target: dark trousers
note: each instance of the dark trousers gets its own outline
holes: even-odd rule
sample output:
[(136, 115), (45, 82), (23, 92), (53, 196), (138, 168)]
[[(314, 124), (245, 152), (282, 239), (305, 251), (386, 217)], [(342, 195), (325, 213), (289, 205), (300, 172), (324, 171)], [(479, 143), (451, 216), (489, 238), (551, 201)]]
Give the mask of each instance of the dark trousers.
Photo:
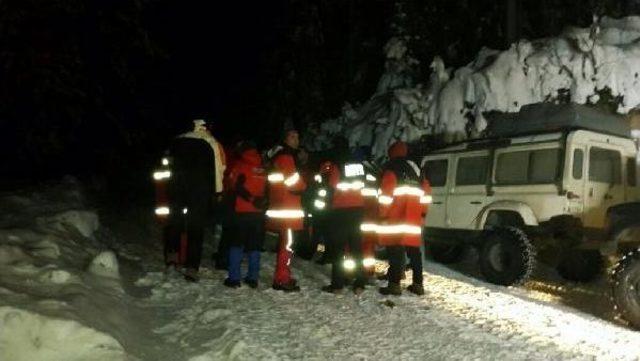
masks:
[(422, 255), (419, 247), (391, 246), (387, 246), (387, 252), (389, 264), (388, 276), (389, 282), (399, 284), (402, 278), (402, 276), (405, 270), (405, 252), (409, 260), (413, 275), (413, 284), (419, 285), (423, 285), (422, 264)]
[(328, 215), (323, 213), (313, 218), (313, 223), (314, 231), (313, 235), (316, 244), (324, 244), (326, 253), (329, 254), (329, 251), (332, 250), (328, 234), (328, 230), (330, 229), (329, 219)]
[(328, 238), (332, 248), (329, 250), (332, 263), (331, 283), (334, 288), (344, 288), (345, 278), (344, 257), (346, 248), (348, 247), (350, 256), (355, 262), (355, 267), (354, 272), (355, 278), (354, 287), (364, 287), (365, 281), (362, 263), (362, 258), (361, 235), (360, 227), (363, 217), (363, 213), (362, 209), (356, 208), (349, 208), (347, 209), (338, 209), (332, 210), (328, 216)]
[(229, 245), (228, 268), (229, 279), (233, 281), (239, 281), (241, 277), (241, 263), (244, 253), (247, 253), (249, 262), (248, 272), (246, 278), (253, 281), (258, 281), (260, 262), (260, 250), (262, 246), (264, 234), (264, 217), (262, 213), (236, 213), (235, 221), (236, 227), (235, 238), (232, 239)]
[(265, 222), (263, 213), (235, 213), (235, 218), (234, 222), (235, 226), (234, 237), (230, 237), (228, 247), (242, 247), (247, 252), (261, 250), (264, 237), (264, 224)]
[(228, 255), (231, 242), (236, 238), (235, 232), (236, 230), (236, 222), (234, 222), (234, 213), (232, 209), (233, 205), (229, 199), (225, 199), (218, 208), (218, 218), (221, 224), (221, 233), (215, 258), (216, 266), (220, 268), (226, 268), (228, 264)]
[[(188, 268), (199, 269), (202, 253), (202, 248), (204, 236), (204, 230), (208, 216), (207, 207), (197, 205), (190, 207), (186, 206), (172, 207), (166, 230), (166, 235), (165, 252), (177, 252), (179, 248), (181, 235), (183, 232), (187, 232), (187, 255), (185, 265)], [(183, 208), (187, 208), (187, 214), (183, 213)]]

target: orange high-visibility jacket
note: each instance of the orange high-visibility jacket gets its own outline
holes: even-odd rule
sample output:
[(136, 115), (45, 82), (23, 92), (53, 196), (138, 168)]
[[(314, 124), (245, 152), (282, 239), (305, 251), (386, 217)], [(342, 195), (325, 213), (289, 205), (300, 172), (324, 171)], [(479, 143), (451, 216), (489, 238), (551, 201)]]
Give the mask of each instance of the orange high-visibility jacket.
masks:
[(376, 228), (381, 246), (401, 246), (420, 247), (422, 240), (423, 219), (428, 209), (428, 205), (431, 201), (431, 190), (428, 181), (419, 179), (419, 171), (415, 163), (405, 160), (398, 160), (395, 162), (408, 162), (409, 169), (415, 169), (415, 174), (410, 177), (400, 175), (398, 171), (393, 169), (398, 167), (388, 167), (383, 173), (381, 184), (381, 191), (378, 201), (380, 205), (380, 223)]
[(268, 230), (279, 232), (287, 229), (298, 230), (302, 229), (305, 215), (301, 203), (301, 194), (306, 188), (306, 184), (297, 170), (293, 153), (284, 149), (273, 158), (273, 166), (267, 177), (269, 185), (269, 208), (266, 214), (267, 218), (267, 222), (266, 226)]

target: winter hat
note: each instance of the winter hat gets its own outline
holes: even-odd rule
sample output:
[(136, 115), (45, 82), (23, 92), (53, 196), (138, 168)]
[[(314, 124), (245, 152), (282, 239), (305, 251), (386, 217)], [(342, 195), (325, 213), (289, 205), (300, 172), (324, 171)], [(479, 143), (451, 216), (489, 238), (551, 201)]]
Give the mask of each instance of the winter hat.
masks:
[(203, 119), (195, 119), (197, 120), (193, 120), (194, 130), (195, 131), (200, 131), (207, 130), (207, 122)]
[(408, 152), (408, 149), (407, 144), (401, 141), (397, 141), (391, 145), (388, 151), (388, 155), (390, 159), (402, 158), (407, 156)]

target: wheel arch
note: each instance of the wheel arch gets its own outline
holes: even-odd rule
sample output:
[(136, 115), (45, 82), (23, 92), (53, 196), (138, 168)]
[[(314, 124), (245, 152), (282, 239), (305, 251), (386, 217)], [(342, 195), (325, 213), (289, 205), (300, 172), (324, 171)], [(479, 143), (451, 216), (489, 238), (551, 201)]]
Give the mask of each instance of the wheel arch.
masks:
[[(503, 224), (498, 223), (498, 225), (505, 226), (539, 226), (538, 220), (533, 211), (527, 204), (521, 202), (509, 201), (498, 201), (485, 206), (479, 214), (477, 221), (477, 225), (478, 229), (483, 229), (492, 224), (494, 217), (501, 219), (507, 220), (507, 223)], [(523, 224), (508, 224), (517, 218)]]

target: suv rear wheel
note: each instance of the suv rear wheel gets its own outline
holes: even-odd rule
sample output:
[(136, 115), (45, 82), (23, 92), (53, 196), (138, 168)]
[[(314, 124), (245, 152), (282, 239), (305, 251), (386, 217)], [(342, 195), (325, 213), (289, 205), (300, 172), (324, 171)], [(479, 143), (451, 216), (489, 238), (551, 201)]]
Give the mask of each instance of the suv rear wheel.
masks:
[(626, 254), (618, 263), (615, 267), (611, 275), (612, 291), (612, 298), (616, 310), (620, 317), (626, 320), (635, 328), (640, 328), (640, 248)]
[(535, 250), (528, 236), (520, 229), (513, 227), (499, 227), (489, 230), (481, 246), (479, 258), (480, 269), (486, 280), (492, 283), (502, 285), (509, 285), (520, 284), (527, 280), (532, 272), (535, 261)]

